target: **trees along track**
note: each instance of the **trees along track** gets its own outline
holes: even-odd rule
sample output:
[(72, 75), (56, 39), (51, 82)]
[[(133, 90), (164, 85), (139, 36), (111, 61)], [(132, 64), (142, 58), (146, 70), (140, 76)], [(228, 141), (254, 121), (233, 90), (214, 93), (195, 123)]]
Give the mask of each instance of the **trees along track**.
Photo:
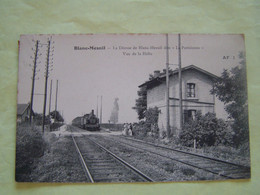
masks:
[(81, 163), (88, 181), (92, 183), (99, 182), (152, 182), (153, 180), (140, 171), (135, 168), (125, 161), (117, 156), (107, 149), (98, 143), (87, 137), (81, 138), (76, 138), (75, 139), (73, 135), (72, 138), (80, 158)]
[[(120, 136), (120, 138), (112, 138), (113, 140), (121, 143), (125, 146), (129, 146), (135, 148), (166, 158), (170, 159), (177, 162), (185, 164), (189, 166), (209, 172), (220, 176), (229, 179), (246, 179), (250, 178), (250, 167), (245, 166), (209, 157), (180, 150), (167, 147), (166, 146), (156, 145), (152, 143), (123, 136)], [(128, 142), (122, 141), (121, 137), (129, 141)]]

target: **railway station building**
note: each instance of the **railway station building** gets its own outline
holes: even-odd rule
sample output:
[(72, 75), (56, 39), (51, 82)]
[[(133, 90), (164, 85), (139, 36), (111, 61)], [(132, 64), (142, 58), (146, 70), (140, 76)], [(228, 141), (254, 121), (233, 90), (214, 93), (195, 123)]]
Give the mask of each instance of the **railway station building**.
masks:
[[(215, 111), (215, 96), (210, 93), (210, 91), (213, 87), (213, 81), (219, 77), (194, 65), (190, 65), (182, 68), (182, 91), (183, 123), (187, 122), (195, 117), (196, 112), (201, 111), (202, 114), (205, 114), (209, 112), (214, 113)], [(155, 107), (159, 108), (160, 112), (159, 114), (158, 125), (160, 133), (166, 130), (167, 126), (166, 109), (166, 71), (165, 68), (162, 72), (158, 71), (154, 71), (153, 79), (146, 82), (138, 87), (146, 87), (147, 91), (147, 108), (151, 108)], [(178, 69), (169, 71), (169, 111), (170, 129), (174, 135), (179, 135), (180, 123), (179, 96), (179, 88)]]
[[(29, 103), (27, 104), (17, 104), (17, 123), (20, 123), (29, 121), (30, 111), (30, 105)], [(33, 112), (32, 114), (34, 114)]]

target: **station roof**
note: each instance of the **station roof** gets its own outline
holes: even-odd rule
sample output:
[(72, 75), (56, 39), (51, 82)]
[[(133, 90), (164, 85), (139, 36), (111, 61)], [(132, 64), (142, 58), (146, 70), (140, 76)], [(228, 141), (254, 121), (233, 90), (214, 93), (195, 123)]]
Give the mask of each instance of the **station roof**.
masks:
[(17, 104), (17, 115), (22, 115), (26, 110), (29, 106), (31, 104)]
[[(145, 82), (139, 86), (138, 87), (148, 86), (155, 85), (162, 82), (162, 81), (166, 80), (166, 73), (162, 72), (159, 74), (160, 75), (156, 77), (151, 80)], [(182, 72), (190, 70), (195, 70), (207, 75), (208, 76), (213, 79), (215, 79), (219, 78), (219, 77), (209, 72), (198, 67), (194, 65), (188, 65), (190, 66), (183, 67), (181, 70)], [(169, 73), (169, 77), (170, 77), (174, 75), (178, 75), (179, 70), (177, 69), (173, 70), (170, 70)]]

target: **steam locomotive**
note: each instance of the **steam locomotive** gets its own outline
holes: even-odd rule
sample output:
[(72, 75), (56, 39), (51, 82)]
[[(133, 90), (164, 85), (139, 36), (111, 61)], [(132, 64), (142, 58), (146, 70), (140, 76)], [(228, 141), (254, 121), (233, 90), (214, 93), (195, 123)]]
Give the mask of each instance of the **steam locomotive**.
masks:
[(72, 122), (72, 125), (80, 127), (80, 128), (92, 131), (99, 130), (100, 128), (99, 120), (94, 113), (93, 109), (90, 114), (85, 114), (84, 116), (75, 118)]

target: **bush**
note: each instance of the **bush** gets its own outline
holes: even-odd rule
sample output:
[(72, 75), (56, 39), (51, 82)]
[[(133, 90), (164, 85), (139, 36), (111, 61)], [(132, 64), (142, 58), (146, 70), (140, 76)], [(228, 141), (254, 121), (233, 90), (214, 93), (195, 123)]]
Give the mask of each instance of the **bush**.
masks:
[(148, 135), (149, 135), (153, 136), (158, 137), (159, 133), (158, 123), (159, 109), (156, 107), (152, 108), (150, 108), (146, 110), (145, 115), (145, 121), (140, 121), (139, 123), (135, 123), (133, 126), (133, 135), (139, 137), (144, 137)]
[(145, 123), (147, 124), (148, 130), (150, 133), (151, 131), (151, 135), (156, 136), (158, 136), (159, 132), (158, 121), (159, 114), (160, 112), (158, 108), (156, 107), (152, 108), (147, 109), (146, 114), (145, 112), (146, 118), (145, 116), (146, 120)]
[(142, 138), (143, 137), (147, 136), (147, 134), (150, 130), (150, 125), (144, 122), (145, 121), (140, 121), (139, 123), (135, 123), (133, 126), (133, 130), (132, 128), (133, 134), (134, 136)]
[(50, 126), (50, 131), (55, 131), (56, 130), (64, 124), (59, 122), (53, 122), (55, 123), (51, 123)]
[(29, 174), (31, 173), (32, 165), (35, 159), (39, 158), (39, 157), (43, 156), (46, 146), (46, 144), (42, 136), (42, 134), (40, 130), (27, 124), (24, 124), (17, 127), (16, 146), (16, 181), (29, 181)]
[(202, 115), (199, 111), (196, 115), (195, 120), (192, 120), (185, 124), (183, 130), (180, 134), (180, 138), (181, 142), (184, 146), (189, 146), (189, 147), (193, 146), (195, 139), (197, 147), (207, 146), (226, 145), (232, 145), (233, 141), (233, 134), (234, 134), (231, 128), (229, 128), (227, 124), (224, 120), (216, 118), (216, 115), (213, 113), (207, 113), (206, 115)]

